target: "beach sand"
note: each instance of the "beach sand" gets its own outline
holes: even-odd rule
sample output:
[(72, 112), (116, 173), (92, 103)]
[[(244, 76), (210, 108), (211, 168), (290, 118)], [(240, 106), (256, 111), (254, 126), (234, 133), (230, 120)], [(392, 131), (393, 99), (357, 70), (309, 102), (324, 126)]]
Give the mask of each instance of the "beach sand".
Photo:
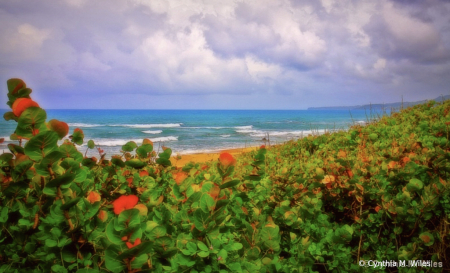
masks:
[(173, 156), (171, 159), (172, 164), (177, 167), (184, 167), (185, 165), (186, 164), (190, 162), (197, 163), (209, 162), (218, 160), (220, 153), (227, 152), (233, 155), (234, 156), (236, 156), (243, 153), (253, 151), (258, 149), (258, 147), (248, 147), (246, 148), (228, 149), (213, 153), (204, 153), (192, 154), (180, 155), (182, 159), (177, 159), (177, 156)]

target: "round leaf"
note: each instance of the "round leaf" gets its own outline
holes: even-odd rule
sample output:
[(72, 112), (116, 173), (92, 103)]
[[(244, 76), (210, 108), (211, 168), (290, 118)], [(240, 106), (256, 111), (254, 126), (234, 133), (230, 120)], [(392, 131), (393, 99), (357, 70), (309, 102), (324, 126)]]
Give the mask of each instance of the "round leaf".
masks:
[(68, 133), (69, 131), (69, 127), (66, 122), (59, 121), (55, 119), (53, 119), (48, 122), (48, 128), (53, 131), (55, 131), (58, 135), (59, 139), (60, 139), (64, 138)]
[(58, 136), (55, 132), (51, 131), (47, 131), (38, 134), (32, 138), (26, 143), (25, 148), (25, 154), (29, 156), (32, 160), (37, 161), (41, 160), (45, 156), (49, 154), (54, 151), (58, 150), (57, 142), (58, 140)]
[(93, 140), (89, 140), (87, 146), (88, 144), (88, 148), (90, 149), (94, 149), (95, 148), (95, 144)]
[(46, 112), (42, 108), (36, 107), (29, 107), (19, 116), (17, 128), (15, 133), (19, 136), (26, 138), (30, 138), (40, 132), (46, 131), (47, 129), (45, 125), (45, 121), (47, 117)]

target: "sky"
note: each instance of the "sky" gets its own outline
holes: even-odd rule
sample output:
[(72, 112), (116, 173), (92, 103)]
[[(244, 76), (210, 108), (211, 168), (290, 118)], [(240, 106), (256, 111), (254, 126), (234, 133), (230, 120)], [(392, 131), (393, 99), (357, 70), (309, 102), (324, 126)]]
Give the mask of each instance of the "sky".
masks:
[(172, 0), (60, 0), (0, 0), (0, 56), (1, 108), (5, 108), (7, 88), (6, 80), (10, 78), (22, 78), (33, 91), (32, 96), (43, 108), (52, 109), (301, 109), (322, 106), (343, 106), (378, 103), (424, 100), (450, 94), (450, 0), (264, 0)]

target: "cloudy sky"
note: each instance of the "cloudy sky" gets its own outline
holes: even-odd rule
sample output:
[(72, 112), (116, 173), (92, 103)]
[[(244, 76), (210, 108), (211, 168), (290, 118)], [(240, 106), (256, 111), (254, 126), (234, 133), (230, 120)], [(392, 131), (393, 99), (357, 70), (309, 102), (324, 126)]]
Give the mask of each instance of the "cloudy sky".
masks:
[(391, 1), (387, 0), (198, 0), (66, 0), (62, 1), (0, 0), (0, 81), (3, 86), (0, 101), (3, 109), (6, 101), (6, 79), (13, 77), (22, 78), (33, 90), (33, 98), (45, 108), (79, 108), (200, 109), (304, 109), (308, 107), (397, 102), (403, 97), (405, 101), (428, 99), (450, 94), (450, 1), (438, 0)]

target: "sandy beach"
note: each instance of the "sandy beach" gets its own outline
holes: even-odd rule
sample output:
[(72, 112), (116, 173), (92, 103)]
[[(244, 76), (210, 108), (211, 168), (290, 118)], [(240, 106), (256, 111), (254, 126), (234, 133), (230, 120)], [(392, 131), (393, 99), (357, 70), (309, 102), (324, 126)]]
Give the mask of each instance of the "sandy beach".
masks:
[(191, 162), (195, 163), (206, 162), (217, 161), (219, 157), (220, 153), (227, 152), (233, 155), (234, 156), (236, 156), (243, 153), (252, 151), (258, 149), (258, 147), (248, 147), (246, 148), (228, 149), (219, 151), (219, 152), (208, 153), (204, 153), (190, 154), (180, 155), (181, 159), (177, 159), (176, 155), (171, 158), (171, 161), (174, 166), (181, 167), (185, 166), (185, 164)]

